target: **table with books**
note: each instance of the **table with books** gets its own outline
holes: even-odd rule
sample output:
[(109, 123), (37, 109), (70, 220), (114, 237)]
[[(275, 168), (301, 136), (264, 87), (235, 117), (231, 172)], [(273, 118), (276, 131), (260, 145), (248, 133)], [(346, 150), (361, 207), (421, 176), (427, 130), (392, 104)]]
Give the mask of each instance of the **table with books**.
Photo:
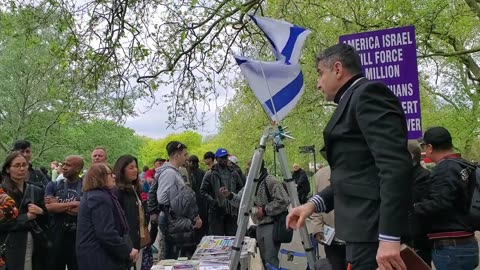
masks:
[[(204, 236), (202, 239), (190, 260), (182, 260), (180, 257), (179, 260), (163, 260), (153, 267), (152, 270), (188, 269), (203, 270), (214, 270), (229, 269), (230, 256), (235, 238), (234, 236)], [(242, 249), (240, 262), (241, 264), (241, 269), (252, 269), (251, 265), (251, 259), (256, 253), (256, 239), (245, 237)]]

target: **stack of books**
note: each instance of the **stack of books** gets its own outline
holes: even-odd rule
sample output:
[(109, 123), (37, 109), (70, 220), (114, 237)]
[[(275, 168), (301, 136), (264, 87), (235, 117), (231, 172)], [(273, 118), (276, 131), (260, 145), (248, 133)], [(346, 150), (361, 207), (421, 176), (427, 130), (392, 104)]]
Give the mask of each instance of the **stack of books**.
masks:
[[(207, 236), (203, 237), (194, 254), (192, 257), (192, 260), (200, 261), (202, 266), (206, 264), (223, 265), (228, 266), (230, 261), (230, 256), (232, 251), (232, 247), (234, 243), (235, 237), (229, 236)], [(255, 253), (256, 248), (256, 244), (255, 239), (253, 239), (245, 236), (244, 241), (241, 253), (241, 258), (245, 258), (250, 254)]]

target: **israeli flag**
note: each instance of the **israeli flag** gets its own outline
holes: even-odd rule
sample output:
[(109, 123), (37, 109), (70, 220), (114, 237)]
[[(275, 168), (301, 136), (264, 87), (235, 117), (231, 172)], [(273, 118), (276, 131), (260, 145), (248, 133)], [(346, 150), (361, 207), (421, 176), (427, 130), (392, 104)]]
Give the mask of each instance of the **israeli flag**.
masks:
[(299, 64), (285, 64), (283, 61), (269, 62), (258, 61), (239, 56), (235, 56), (235, 60), (240, 67), (250, 87), (255, 95), (262, 105), (264, 109), (272, 120), (278, 123), (296, 106), (303, 92), (304, 86), (304, 81), (302, 72)]
[(254, 60), (239, 56), (235, 56), (235, 60), (240, 67), (250, 87), (271, 119), (278, 123), (295, 107), (303, 93), (304, 85), (304, 81), (300, 66), (298, 62), (305, 39), (311, 32), (308, 30), (287, 22), (258, 16), (250, 16), (259, 28), (263, 31), (271, 45), (272, 51), (278, 61), (272, 62), (267, 62)]
[(285, 63), (298, 63), (303, 45), (307, 37), (312, 31), (284, 21), (263, 17), (250, 15), (250, 17), (255, 23), (264, 33), (271, 46), (271, 48), (277, 60), (284, 60)]

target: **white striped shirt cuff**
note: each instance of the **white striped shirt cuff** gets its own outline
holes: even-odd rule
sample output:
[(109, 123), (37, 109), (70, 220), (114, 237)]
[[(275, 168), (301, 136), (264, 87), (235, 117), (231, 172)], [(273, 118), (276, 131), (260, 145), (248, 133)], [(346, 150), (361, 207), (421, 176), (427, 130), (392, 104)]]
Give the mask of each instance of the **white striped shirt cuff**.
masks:
[(310, 200), (315, 206), (316, 211), (317, 213), (321, 213), (326, 211), (326, 207), (322, 197), (318, 195), (314, 195)]
[(391, 236), (380, 234), (379, 235), (379, 239), (380, 241), (389, 242), (400, 242), (401, 238), (399, 237)]

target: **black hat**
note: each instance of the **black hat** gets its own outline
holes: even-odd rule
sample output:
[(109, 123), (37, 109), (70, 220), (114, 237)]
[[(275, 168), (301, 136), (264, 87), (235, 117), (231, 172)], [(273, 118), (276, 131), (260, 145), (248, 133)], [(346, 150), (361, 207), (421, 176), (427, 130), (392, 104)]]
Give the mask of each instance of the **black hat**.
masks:
[(210, 159), (214, 160), (215, 158), (215, 154), (213, 152), (209, 151), (205, 153), (203, 158), (206, 159)]
[(442, 127), (432, 127), (425, 131), (423, 138), (419, 141), (421, 145), (426, 145), (431, 144), (434, 149), (440, 146), (448, 145), (452, 145), (452, 138), (450, 133), (446, 128)]
[(190, 155), (188, 159), (188, 161), (195, 163), (199, 163), (199, 160), (197, 156), (195, 155)]

